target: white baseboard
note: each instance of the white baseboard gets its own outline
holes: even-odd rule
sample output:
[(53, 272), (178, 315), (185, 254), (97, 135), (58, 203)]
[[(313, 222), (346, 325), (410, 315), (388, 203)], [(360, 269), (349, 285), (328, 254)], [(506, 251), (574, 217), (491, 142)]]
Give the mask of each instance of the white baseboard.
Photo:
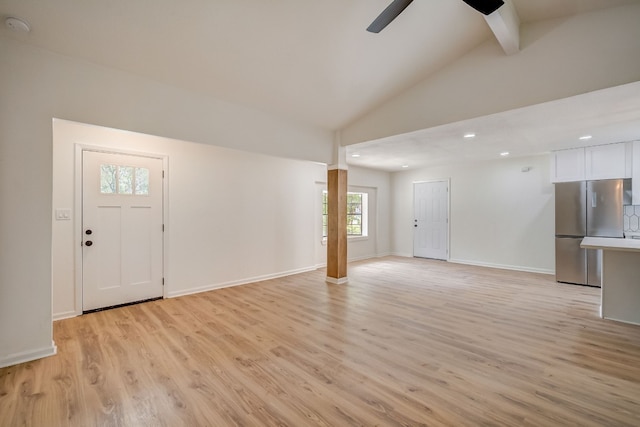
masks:
[(56, 321), (65, 319), (79, 316), (82, 312), (78, 313), (75, 311), (65, 311), (67, 312), (55, 313), (53, 315), (53, 321)]
[(31, 350), (18, 353), (10, 354), (0, 359), (0, 368), (1, 368), (27, 362), (46, 357), (54, 355), (57, 353), (57, 348), (54, 342), (52, 341), (50, 346), (34, 350)]
[(411, 258), (413, 258), (413, 254), (411, 253), (392, 252), (391, 252), (390, 255), (395, 256)]
[(450, 259), (449, 262), (453, 263), (469, 265), (484, 267), (494, 268), (517, 271), (537, 273), (555, 275), (555, 271), (550, 269), (545, 269), (535, 268), (523, 266), (518, 266), (498, 264), (467, 260), (455, 259)]
[(383, 252), (385, 253), (380, 253), (374, 256), (377, 258), (380, 258), (388, 256), (392, 256), (395, 255), (391, 252)]
[[(169, 292), (166, 296), (167, 298), (171, 298), (199, 293), (223, 288), (243, 285), (293, 275), (311, 271), (326, 267), (326, 262), (312, 266), (283, 272), (279, 273), (254, 277), (216, 284), (212, 284), (195, 288), (185, 290)], [(349, 259), (348, 262), (358, 261), (368, 259), (391, 255), (387, 253), (384, 254), (379, 254), (360, 257), (356, 259)], [(74, 317), (72, 315), (68, 317)]]
[[(509, 270), (555, 275), (555, 270), (551, 269), (545, 269), (522, 266), (506, 265), (502, 264), (490, 263), (478, 261), (457, 259), (452, 258), (446, 261), (453, 263), (476, 266), (494, 268)], [(390, 255), (396, 256), (414, 258), (413, 254), (407, 253), (394, 252)]]
[(316, 266), (312, 266), (273, 274), (259, 276), (215, 284), (212, 284), (190, 289), (170, 292), (167, 293), (166, 297), (171, 298), (199, 293), (213, 290), (242, 285), (264, 281), (272, 279), (279, 278), (316, 270)]
[[(353, 262), (365, 260), (369, 259), (380, 258), (388, 256), (394, 255), (393, 253), (389, 252), (384, 252), (386, 253), (375, 254), (362, 256), (360, 257), (349, 258), (347, 261), (348, 263)], [(324, 262), (326, 263), (317, 264), (314, 269), (326, 268), (328, 263)]]
[(328, 277), (328, 275), (325, 279), (327, 283), (340, 285), (349, 283), (348, 282), (348, 277), (338, 278)]
[(375, 258), (378, 256), (374, 255), (364, 255), (364, 256), (348, 258), (347, 261), (348, 263), (353, 262), (361, 261), (369, 259)]

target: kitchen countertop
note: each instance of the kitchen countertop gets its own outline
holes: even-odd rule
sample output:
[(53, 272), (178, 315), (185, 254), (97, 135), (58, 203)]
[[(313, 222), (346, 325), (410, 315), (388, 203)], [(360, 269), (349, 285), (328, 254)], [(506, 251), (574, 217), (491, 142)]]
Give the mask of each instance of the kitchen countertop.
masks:
[(620, 238), (585, 237), (582, 241), (580, 247), (588, 249), (602, 249), (602, 281), (600, 314), (602, 318), (640, 325), (640, 239)]
[(588, 249), (598, 249), (620, 251), (640, 252), (640, 239), (611, 238), (599, 237), (585, 237), (582, 241), (580, 247)]

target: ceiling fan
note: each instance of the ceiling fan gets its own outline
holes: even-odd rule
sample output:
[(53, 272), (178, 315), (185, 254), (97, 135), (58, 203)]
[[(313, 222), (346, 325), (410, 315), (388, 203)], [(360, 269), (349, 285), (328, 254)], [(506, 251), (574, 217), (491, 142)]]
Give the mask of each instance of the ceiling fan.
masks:
[[(370, 25), (366, 30), (373, 33), (378, 33), (390, 23), (411, 4), (413, 0), (394, 0)], [(494, 12), (504, 4), (504, 0), (462, 0), (467, 4), (485, 15), (488, 15)]]

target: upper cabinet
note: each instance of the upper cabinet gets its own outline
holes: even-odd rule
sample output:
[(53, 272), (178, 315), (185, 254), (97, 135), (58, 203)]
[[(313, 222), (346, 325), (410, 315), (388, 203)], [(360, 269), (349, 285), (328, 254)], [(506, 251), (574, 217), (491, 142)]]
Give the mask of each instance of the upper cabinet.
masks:
[(620, 178), (631, 178), (632, 172), (632, 143), (618, 143), (605, 145), (585, 147), (585, 171), (587, 180), (615, 179)]
[(585, 180), (585, 148), (577, 148), (575, 149), (570, 149), (551, 152), (551, 182), (564, 182), (581, 181)]
[(640, 205), (640, 141), (636, 141), (632, 143), (633, 145), (633, 150), (632, 173), (632, 205)]
[[(632, 177), (633, 143), (627, 142), (556, 151), (551, 153), (551, 182), (569, 182), (573, 181), (630, 178)], [(635, 152), (640, 156), (640, 151)]]

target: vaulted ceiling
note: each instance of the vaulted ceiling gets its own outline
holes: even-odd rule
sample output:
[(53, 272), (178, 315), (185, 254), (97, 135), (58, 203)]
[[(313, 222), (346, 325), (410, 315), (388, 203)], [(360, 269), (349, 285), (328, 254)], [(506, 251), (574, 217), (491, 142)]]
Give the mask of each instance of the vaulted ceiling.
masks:
[[(395, 21), (378, 35), (364, 30), (391, 0), (135, 0), (50, 0), (0, 0), (0, 15), (21, 17), (33, 28), (29, 34), (15, 33), (3, 27), (0, 34), (59, 53), (82, 59), (209, 96), (248, 106), (328, 129), (339, 129), (462, 56), (482, 42), (496, 39), (483, 16), (460, 0), (415, 0)], [(522, 24), (639, 2), (638, 0), (512, 0)]]

